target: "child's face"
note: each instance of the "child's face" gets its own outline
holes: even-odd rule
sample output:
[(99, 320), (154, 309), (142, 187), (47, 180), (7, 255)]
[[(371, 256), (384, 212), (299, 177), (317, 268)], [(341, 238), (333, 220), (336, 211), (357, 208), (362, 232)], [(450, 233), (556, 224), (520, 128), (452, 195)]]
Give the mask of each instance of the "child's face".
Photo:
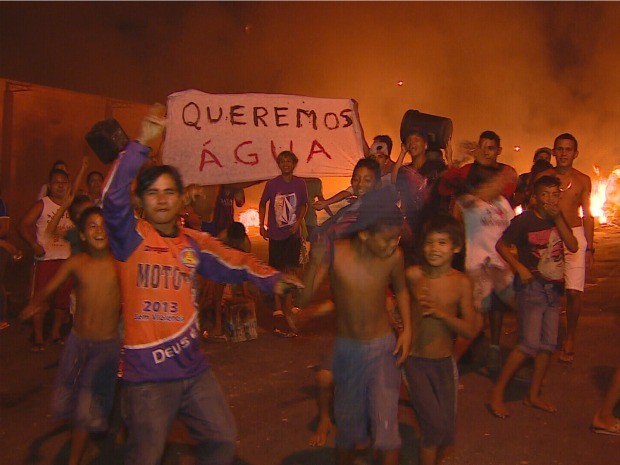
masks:
[(293, 159), (288, 156), (283, 156), (278, 159), (278, 165), (281, 171), (282, 176), (283, 175), (288, 175), (292, 174), (296, 166), (296, 164), (293, 160)]
[(81, 238), (85, 241), (89, 249), (95, 251), (100, 251), (108, 248), (108, 238), (104, 226), (104, 221), (103, 216), (97, 213), (93, 213), (88, 216), (85, 223), (84, 232), (80, 233)]
[(549, 213), (554, 213), (559, 207), (560, 191), (558, 186), (540, 186), (535, 192), (534, 196), (536, 200), (535, 205), (536, 210), (542, 215), (546, 215)]
[(97, 174), (93, 174), (89, 180), (87, 185), (89, 193), (94, 196), (100, 196), (102, 192), (103, 178)]
[(144, 217), (159, 230), (166, 229), (173, 229), (182, 208), (182, 197), (173, 178), (168, 174), (162, 174), (155, 182), (144, 191), (141, 200), (144, 212)]
[(411, 156), (414, 158), (421, 155), (425, 152), (427, 148), (427, 144), (424, 138), (420, 135), (416, 134), (411, 134), (407, 139), (406, 147)]
[(424, 256), (428, 264), (433, 267), (440, 267), (450, 265), (454, 254), (460, 252), (460, 247), (455, 246), (448, 233), (438, 232), (431, 232), (426, 236), (423, 247)]
[(386, 226), (375, 232), (367, 232), (363, 236), (367, 248), (376, 256), (380, 258), (388, 258), (394, 253), (400, 240), (401, 227), (397, 226)]
[(386, 154), (382, 152), (377, 152), (379, 153), (371, 153), (368, 157), (376, 161), (379, 165), (379, 166), (383, 168), (389, 160), (389, 156)]
[(377, 184), (377, 180), (375, 174), (375, 172), (365, 167), (361, 167), (354, 171), (351, 180), (351, 185), (356, 196), (361, 197), (366, 193), (375, 189)]

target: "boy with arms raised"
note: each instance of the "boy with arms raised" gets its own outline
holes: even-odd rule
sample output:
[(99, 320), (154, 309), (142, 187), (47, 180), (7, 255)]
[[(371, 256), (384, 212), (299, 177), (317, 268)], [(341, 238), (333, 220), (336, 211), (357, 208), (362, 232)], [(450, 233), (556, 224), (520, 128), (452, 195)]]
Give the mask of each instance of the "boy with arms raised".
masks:
[[(214, 281), (237, 283), (248, 280), (264, 291), (282, 293), (287, 285), (301, 285), (296, 278), (284, 275), (258, 261), (254, 256), (227, 247), (208, 234), (181, 227), (179, 218), (183, 203), (183, 183), (178, 171), (170, 165), (149, 166), (139, 170), (149, 158), (150, 149), (146, 144), (162, 135), (165, 122), (163, 117), (152, 114), (143, 120), (139, 138), (128, 143), (113, 167), (104, 194), (104, 214), (112, 252), (117, 261), (123, 301), (123, 319), (124, 323), (122, 413), (128, 433), (125, 465), (155, 465), (160, 463), (170, 428), (176, 416), (185, 424), (196, 443), (197, 464), (227, 465), (233, 461), (236, 437), (234, 421), (223, 392), (200, 347), (200, 330), (194, 296), (196, 273)], [(145, 219), (135, 218), (131, 200), (131, 184), (137, 174), (136, 194)]]
[(110, 253), (101, 208), (91, 207), (84, 211), (78, 223), (81, 239), (86, 242), (87, 251), (73, 256), (65, 260), (55, 275), (22, 312), (22, 318), (27, 318), (46, 309), (46, 302), (70, 277), (74, 279), (77, 305), (72, 330), (67, 340), (56, 377), (52, 406), (53, 416), (57, 418), (72, 418), (73, 426), (69, 465), (77, 465), (86, 449), (89, 433), (106, 430), (113, 401), (120, 349), (118, 326), (120, 311), (120, 289), (114, 261)]
[[(528, 357), (534, 357), (534, 370), (529, 392), (523, 404), (552, 413), (556, 411), (556, 407), (540, 397), (540, 392), (551, 354), (556, 347), (564, 274), (564, 246), (573, 253), (578, 249), (578, 243), (560, 209), (560, 180), (552, 176), (543, 176), (535, 182), (533, 189), (535, 204), (533, 208), (514, 218), (496, 245), (497, 251), (514, 270), (516, 274), (519, 343), (511, 352), (502, 369), (490, 397), (489, 406), (492, 413), (501, 419), (510, 415), (503, 399), (505, 388), (516, 371)], [(518, 258), (509, 251), (511, 243), (517, 246)]]
[(410, 397), (419, 422), (422, 436), (419, 460), (420, 465), (434, 465), (440, 463), (446, 448), (454, 443), (455, 430), (457, 371), (454, 356), (454, 340), (456, 335), (471, 339), (481, 331), (482, 321), (480, 314), (475, 311), (472, 302), (473, 294), (471, 281), (465, 274), (452, 268), (452, 258), (463, 247), (463, 229), (456, 219), (448, 216), (440, 215), (426, 222), (423, 233), (423, 248), (424, 264), (410, 267), (406, 271), (407, 286), (411, 297), (412, 325), (414, 332), (411, 356), (405, 361), (405, 373), (410, 391)]
[[(398, 245), (403, 219), (390, 193), (379, 191), (366, 194), (360, 206), (357, 222), (351, 226), (346, 237), (336, 240), (329, 252), (329, 272), (332, 292), (337, 314), (337, 337), (334, 350), (335, 417), (338, 427), (336, 437), (336, 464), (351, 464), (355, 459), (355, 445), (367, 442), (369, 424), (374, 448), (382, 453), (382, 464), (397, 464), (400, 445), (397, 414), (401, 378), (398, 366), (408, 354), (411, 341), (410, 315), (407, 311), (402, 314), (404, 328), (396, 340), (386, 309), (386, 293), (389, 285), (393, 288), (399, 308), (406, 309), (410, 304), (404, 278), (403, 255)], [(305, 278), (305, 289), (300, 296), (303, 303), (320, 285), (318, 268), (323, 266), (324, 244), (320, 240), (314, 248)]]

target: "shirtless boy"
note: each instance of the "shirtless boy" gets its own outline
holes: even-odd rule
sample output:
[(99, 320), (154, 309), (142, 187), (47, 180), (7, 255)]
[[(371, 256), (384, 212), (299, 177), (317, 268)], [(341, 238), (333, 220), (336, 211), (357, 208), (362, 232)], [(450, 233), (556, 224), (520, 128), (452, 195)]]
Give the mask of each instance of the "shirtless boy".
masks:
[(465, 274), (451, 267), (453, 256), (460, 251), (463, 245), (463, 230), (457, 220), (448, 216), (438, 216), (426, 223), (423, 234), (424, 265), (409, 267), (406, 271), (406, 280), (411, 298), (412, 324), (414, 334), (411, 355), (405, 362), (405, 373), (410, 391), (410, 397), (419, 422), (422, 435), (419, 456), (419, 465), (434, 465), (440, 463), (446, 448), (454, 443), (455, 430), (457, 371), (454, 355), (454, 340), (456, 335), (470, 339), (478, 334), (482, 326), (481, 314), (475, 311), (473, 305), (473, 290), (471, 281)]
[(52, 411), (55, 418), (72, 418), (73, 426), (69, 465), (77, 465), (84, 454), (90, 433), (106, 430), (114, 396), (120, 349), (118, 326), (120, 311), (120, 290), (114, 261), (110, 253), (101, 209), (96, 206), (85, 210), (78, 223), (81, 237), (86, 243), (88, 251), (73, 256), (66, 260), (41, 292), (37, 293), (22, 313), (22, 318), (26, 318), (44, 310), (48, 299), (70, 278), (74, 279), (77, 304), (72, 331), (67, 340), (56, 377), (52, 405)]
[[(574, 168), (573, 163), (579, 154), (577, 141), (574, 136), (567, 132), (556, 137), (554, 142), (553, 153), (556, 159), (556, 167), (552, 170), (544, 172), (540, 175), (555, 175), (561, 180), (559, 208), (578, 241), (579, 247), (575, 254), (565, 249), (565, 277), (567, 334), (559, 357), (560, 362), (572, 363), (574, 359), (575, 345), (575, 335), (578, 319), (583, 306), (583, 295), (586, 269), (591, 267), (593, 263), (594, 247), (594, 221), (590, 211), (591, 182), (590, 177)], [(583, 219), (579, 215), (580, 207), (583, 212)]]
[[(530, 357), (534, 357), (534, 370), (530, 387), (524, 404), (551, 413), (557, 411), (555, 406), (541, 398), (541, 387), (548, 365), (551, 353), (556, 348), (564, 271), (564, 247), (574, 253), (579, 245), (559, 207), (560, 182), (555, 176), (543, 176), (536, 181), (533, 188), (534, 206), (513, 219), (495, 246), (497, 251), (512, 268), (517, 276), (515, 281), (519, 325), (518, 344), (509, 355), (491, 392), (489, 403), (490, 412), (501, 419), (510, 415), (504, 401), (504, 392), (510, 380), (518, 368)], [(518, 257), (512, 254), (510, 245), (516, 245)]]
[[(355, 445), (367, 442), (369, 427), (373, 434), (372, 445), (382, 454), (382, 464), (397, 464), (400, 445), (397, 414), (401, 378), (398, 368), (408, 354), (411, 341), (410, 315), (407, 311), (402, 314), (404, 328), (396, 340), (388, 317), (385, 298), (388, 286), (392, 286), (400, 309), (409, 308), (409, 299), (404, 278), (403, 255), (398, 245), (403, 219), (398, 208), (378, 191), (368, 193), (360, 206), (358, 220), (352, 227), (348, 236), (335, 241), (329, 255), (329, 270), (331, 286), (337, 314), (337, 337), (334, 351), (335, 417), (338, 427), (336, 437), (336, 464), (352, 464), (355, 459)], [(319, 241), (314, 249), (305, 278), (305, 288), (301, 295), (302, 299), (308, 299), (321, 283), (317, 278), (317, 267), (322, 266), (325, 249)]]
[[(370, 158), (363, 158), (358, 161), (352, 173), (351, 182), (353, 193), (357, 200), (341, 209), (337, 214), (318, 227), (318, 240), (323, 241), (324, 246), (330, 249), (333, 245), (333, 241), (342, 237), (344, 232), (358, 220), (358, 209), (365, 194), (381, 187), (380, 177), (380, 169), (377, 162)], [(324, 446), (332, 426), (331, 415), (333, 404), (333, 394), (334, 388), (332, 367), (333, 363), (333, 350), (323, 359), (316, 374), (316, 379), (318, 390), (317, 401), (319, 418), (317, 428), (310, 438), (309, 445), (319, 447)], [(329, 300), (312, 307), (304, 307), (303, 311), (298, 313), (294, 324), (297, 325), (300, 317), (309, 319), (334, 310), (334, 303)], [(320, 268), (319, 282), (323, 279), (329, 265), (328, 260)], [(308, 273), (314, 270), (318, 272), (318, 268), (314, 267), (307, 270)]]

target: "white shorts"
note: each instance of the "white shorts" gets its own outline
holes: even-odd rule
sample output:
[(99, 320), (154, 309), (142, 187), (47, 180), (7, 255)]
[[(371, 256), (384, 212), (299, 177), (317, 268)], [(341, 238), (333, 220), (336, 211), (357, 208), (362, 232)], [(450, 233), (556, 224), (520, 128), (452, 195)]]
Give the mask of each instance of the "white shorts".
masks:
[(565, 260), (565, 268), (564, 273), (565, 285), (565, 289), (570, 289), (582, 292), (584, 291), (585, 283), (585, 272), (587, 240), (585, 236), (584, 226), (572, 227), (572, 231), (578, 242), (578, 248), (577, 252), (570, 252), (564, 246)]
[(492, 295), (494, 292), (501, 301), (512, 308), (516, 308), (515, 301), (515, 295), (513, 285), (514, 274), (509, 268), (505, 268), (484, 264), (466, 271), (473, 282), (473, 303), (475, 310), (482, 313), (490, 311), (492, 300)]

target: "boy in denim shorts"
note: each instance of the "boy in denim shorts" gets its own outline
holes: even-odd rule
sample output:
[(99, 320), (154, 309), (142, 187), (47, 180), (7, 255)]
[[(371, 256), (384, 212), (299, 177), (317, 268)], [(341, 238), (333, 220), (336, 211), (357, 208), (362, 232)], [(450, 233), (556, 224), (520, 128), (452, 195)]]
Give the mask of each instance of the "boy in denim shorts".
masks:
[(419, 465), (433, 465), (441, 463), (446, 449), (455, 442), (457, 371), (454, 356), (454, 341), (455, 335), (470, 339), (476, 337), (482, 326), (481, 314), (475, 311), (472, 301), (472, 283), (466, 275), (452, 267), (453, 256), (463, 247), (463, 230), (457, 220), (446, 215), (439, 215), (424, 224), (423, 237), (423, 248), (424, 264), (406, 269), (406, 281), (411, 297), (411, 316), (414, 333), (411, 355), (405, 362), (404, 371), (409, 388), (411, 402), (416, 413), (421, 432), (421, 446), (419, 450)]
[(392, 194), (380, 191), (366, 193), (360, 205), (358, 218), (342, 239), (337, 239), (327, 253), (324, 241), (316, 241), (305, 277), (301, 300), (307, 299), (319, 287), (321, 279), (317, 279), (317, 269), (323, 265), (323, 257), (328, 254), (330, 280), (337, 317), (337, 336), (334, 351), (333, 369), (335, 386), (334, 415), (338, 426), (336, 436), (336, 464), (352, 464), (355, 459), (355, 446), (367, 442), (369, 429), (373, 448), (381, 452), (383, 464), (397, 464), (401, 442), (398, 430), (398, 402), (401, 378), (398, 366), (408, 355), (411, 338), (410, 314), (406, 310), (402, 314), (404, 329), (396, 339), (390, 323), (386, 307), (386, 291), (391, 284), (400, 309), (408, 309), (409, 299), (405, 284), (403, 255), (398, 246), (403, 219)]
[[(559, 208), (560, 180), (553, 176), (543, 176), (534, 183), (533, 194), (536, 201), (533, 209), (526, 211), (514, 218), (496, 245), (497, 251), (515, 271), (519, 328), (519, 342), (510, 354), (491, 393), (489, 402), (490, 412), (501, 419), (510, 415), (503, 399), (505, 388), (516, 371), (528, 357), (535, 357), (535, 362), (533, 375), (529, 392), (523, 404), (552, 413), (556, 411), (556, 407), (540, 397), (542, 382), (547, 369), (551, 353), (556, 348), (564, 274), (564, 246), (571, 252), (578, 250), (578, 243)], [(517, 246), (518, 258), (513, 255), (510, 250), (511, 243)]]
[(118, 325), (120, 313), (120, 289), (115, 264), (109, 249), (108, 239), (104, 226), (103, 212), (97, 207), (90, 207), (77, 219), (81, 238), (86, 243), (87, 252), (77, 254), (64, 261), (58, 271), (22, 312), (22, 318), (27, 318), (44, 310), (48, 299), (70, 278), (74, 278), (77, 305), (72, 332), (68, 337), (55, 380), (51, 414), (58, 419), (71, 418), (73, 425), (69, 465), (77, 465), (85, 451), (90, 433), (106, 431), (113, 402), (120, 354), (120, 341), (118, 333)]

